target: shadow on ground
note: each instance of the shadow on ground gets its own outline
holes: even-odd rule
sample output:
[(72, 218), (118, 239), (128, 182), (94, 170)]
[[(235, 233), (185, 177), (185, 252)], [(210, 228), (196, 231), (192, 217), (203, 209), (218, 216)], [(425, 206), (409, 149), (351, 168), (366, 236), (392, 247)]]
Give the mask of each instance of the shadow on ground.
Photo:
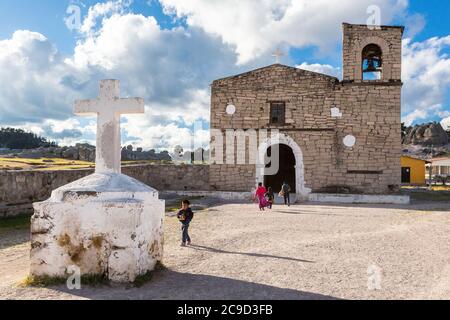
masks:
[(0, 234), (0, 249), (4, 249), (25, 243), (30, 241), (30, 233), (29, 229), (21, 229), (17, 230), (13, 230), (1, 231)]
[(301, 206), (291, 206), (291, 208), (298, 208), (299, 210), (286, 211), (277, 209), (275, 208), (273, 209), (273, 213), (287, 214), (296, 215), (308, 215), (323, 216), (327, 216), (340, 217), (338, 216), (346, 217), (350, 217), (365, 218), (362, 216), (345, 214), (329, 213), (320, 213), (316, 211), (310, 211), (301, 209)]
[(4, 218), (0, 218), (0, 249), (2, 249), (21, 244), (30, 241), (30, 226), (31, 214), (23, 214), (17, 216)]
[(298, 207), (307, 206), (316, 207), (314, 206), (325, 207), (348, 208), (358, 208), (365, 209), (363, 208), (374, 209), (394, 209), (410, 211), (450, 211), (450, 198), (448, 203), (444, 201), (440, 202), (426, 201), (421, 201), (411, 200), (411, 203), (408, 205), (386, 204), (354, 204), (332, 203), (328, 203), (308, 202), (302, 203), (295, 205)]
[(80, 290), (72, 290), (57, 288), (55, 289), (66, 293), (84, 298), (101, 300), (106, 299), (138, 299), (142, 300), (159, 299), (170, 300), (174, 299), (181, 300), (198, 300), (202, 299), (211, 300), (229, 300), (233, 299), (246, 300), (259, 300), (263, 299), (284, 300), (337, 300), (337, 298), (330, 296), (282, 288), (256, 283), (214, 276), (186, 273), (182, 273), (169, 270), (157, 271), (151, 281), (140, 288), (131, 287), (127, 287), (120, 285), (114, 285), (97, 288), (83, 288)]
[(315, 263), (312, 261), (304, 260), (295, 258), (279, 256), (265, 254), (253, 253), (240, 252), (228, 251), (209, 247), (197, 245), (192, 245), (189, 247), (195, 250), (206, 251), (214, 253), (231, 254), (240, 255), (244, 255), (254, 257), (265, 258), (278, 259), (291, 261), (309, 263)]

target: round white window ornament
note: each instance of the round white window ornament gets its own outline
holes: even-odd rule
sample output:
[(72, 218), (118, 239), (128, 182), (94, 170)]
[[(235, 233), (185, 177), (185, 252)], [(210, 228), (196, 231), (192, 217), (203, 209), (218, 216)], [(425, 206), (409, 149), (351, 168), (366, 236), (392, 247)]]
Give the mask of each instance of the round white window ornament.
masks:
[(344, 145), (349, 148), (351, 148), (355, 146), (356, 142), (356, 138), (352, 135), (347, 135), (343, 140)]
[(229, 115), (234, 115), (236, 111), (236, 106), (232, 104), (228, 104), (226, 108), (226, 113)]

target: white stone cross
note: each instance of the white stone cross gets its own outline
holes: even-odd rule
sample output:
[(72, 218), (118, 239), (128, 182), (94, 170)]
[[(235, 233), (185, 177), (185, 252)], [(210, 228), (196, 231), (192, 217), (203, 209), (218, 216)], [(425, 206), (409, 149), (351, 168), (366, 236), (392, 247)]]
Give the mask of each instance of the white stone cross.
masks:
[(74, 113), (77, 115), (90, 115), (94, 114), (98, 116), (97, 121), (96, 154), (96, 164), (95, 173), (121, 173), (121, 143), (120, 120), (121, 114), (145, 113), (144, 102), (143, 98), (120, 98), (120, 82), (117, 80), (101, 80), (99, 96), (95, 99), (91, 100), (79, 100), (75, 101)]
[(277, 65), (278, 64), (280, 63), (280, 58), (285, 55), (284, 54), (278, 47), (275, 52), (274, 52), (272, 56), (275, 57)]

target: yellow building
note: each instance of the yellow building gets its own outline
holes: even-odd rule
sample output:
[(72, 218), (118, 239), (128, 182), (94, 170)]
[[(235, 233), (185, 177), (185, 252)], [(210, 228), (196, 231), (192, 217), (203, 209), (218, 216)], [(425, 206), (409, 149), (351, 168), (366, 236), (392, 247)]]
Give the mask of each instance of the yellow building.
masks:
[(421, 185), (426, 185), (425, 174), (426, 170), (425, 166), (429, 162), (424, 160), (407, 156), (401, 156), (402, 178), (402, 184)]

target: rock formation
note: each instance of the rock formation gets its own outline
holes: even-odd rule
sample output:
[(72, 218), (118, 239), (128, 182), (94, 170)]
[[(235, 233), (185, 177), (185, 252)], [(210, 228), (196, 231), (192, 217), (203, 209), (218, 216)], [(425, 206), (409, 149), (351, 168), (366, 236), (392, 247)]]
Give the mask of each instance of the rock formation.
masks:
[(413, 144), (411, 145), (442, 146), (448, 144), (449, 142), (448, 136), (446, 132), (439, 123), (434, 122), (422, 125), (417, 125), (409, 129), (403, 141), (403, 144), (408, 145)]
[(122, 160), (128, 161), (139, 160), (156, 160), (171, 161), (172, 159), (168, 152), (164, 151), (160, 153), (156, 153), (156, 151), (155, 150), (145, 151), (144, 152), (142, 148), (137, 148), (137, 150), (133, 150), (133, 146), (129, 145), (130, 146), (124, 147), (122, 148), (121, 152), (121, 156)]

